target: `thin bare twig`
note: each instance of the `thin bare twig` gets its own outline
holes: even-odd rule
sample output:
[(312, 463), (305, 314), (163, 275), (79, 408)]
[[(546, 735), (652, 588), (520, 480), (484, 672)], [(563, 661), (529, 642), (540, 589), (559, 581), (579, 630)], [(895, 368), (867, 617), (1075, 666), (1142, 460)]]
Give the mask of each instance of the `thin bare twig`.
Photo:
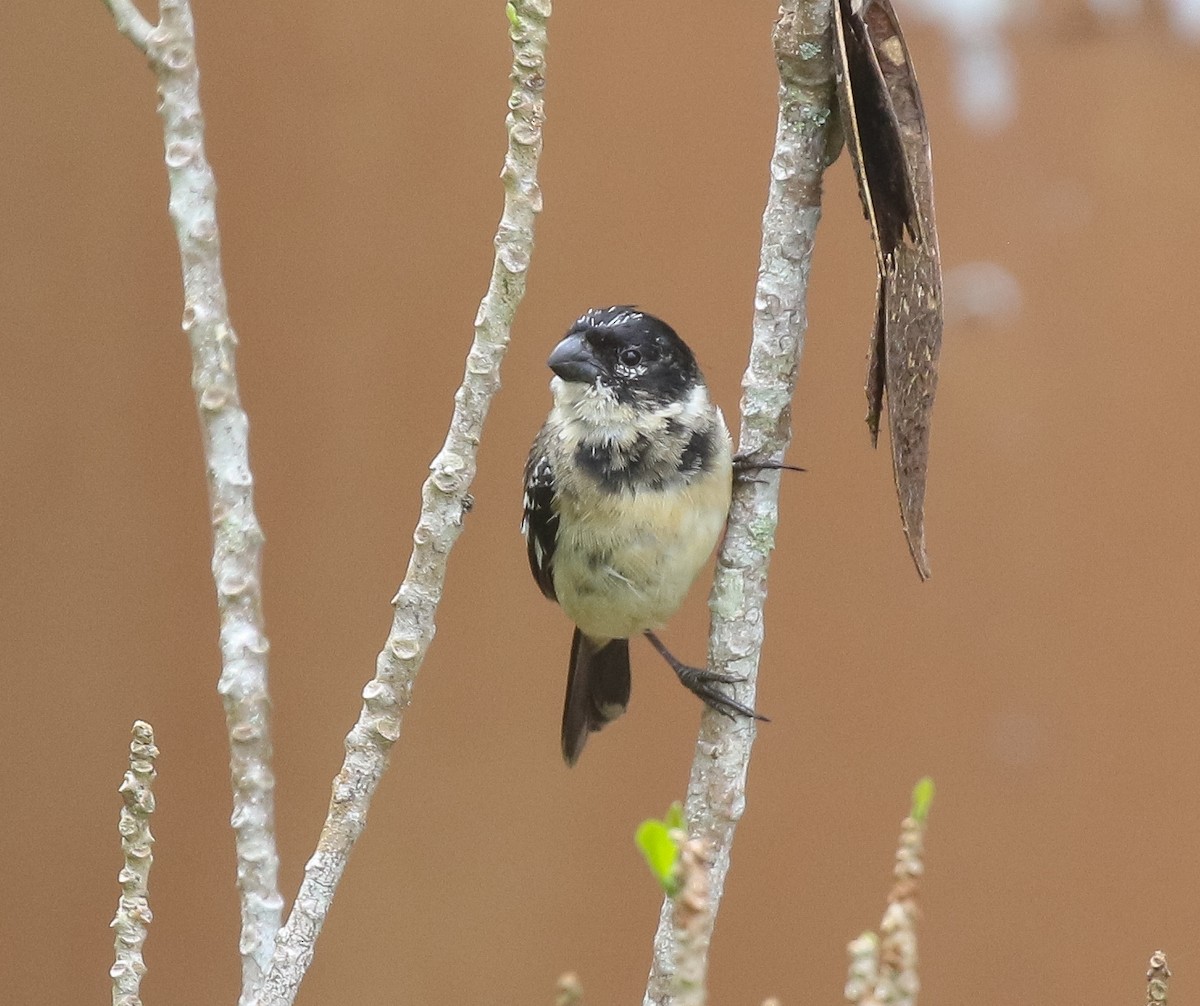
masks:
[(568, 972), (561, 975), (556, 984), (556, 991), (555, 1006), (581, 1006), (583, 999), (583, 988), (578, 975), (574, 972)]
[(879, 938), (873, 931), (867, 931), (849, 943), (847, 948), (850, 959), (847, 982), (844, 988), (844, 997), (856, 1006), (875, 1001), (873, 997), (879, 981)]
[[(821, 178), (834, 142), (830, 119), (835, 103), (829, 5), (823, 0), (784, 0), (773, 38), (781, 80), (779, 117), (766, 210), (749, 364), (744, 376), (739, 451), (761, 460), (781, 459), (790, 439), (791, 404), (807, 322), (806, 295), (815, 230), (820, 216)], [(768, 472), (735, 488), (728, 528), (719, 556), (710, 602), (712, 613), (709, 665), (717, 671), (745, 676), (736, 698), (752, 705), (762, 640), (768, 559), (774, 543), (779, 487), (779, 472)], [(746, 776), (756, 725), (751, 719), (729, 720), (708, 710), (703, 715), (687, 796), (686, 813), (690, 835), (703, 840), (711, 852), (709, 934), (714, 923), (729, 866), (733, 833), (744, 809)], [(676, 955), (671, 903), (665, 901), (654, 942), (654, 957), (645, 998), (646, 1006), (672, 1003)]]
[(880, 936), (868, 931), (848, 944), (850, 963), (844, 997), (856, 1006), (915, 1006), (919, 987), (916, 924), (918, 916), (917, 895), (919, 881), (924, 872), (923, 841), (933, 789), (932, 783), (925, 778), (914, 789), (912, 810), (902, 823), (894, 870), (895, 879), (880, 925)]
[(268, 965), (284, 904), (278, 889), (267, 677), (268, 640), (265, 632), (261, 588), (262, 532), (254, 509), (246, 414), (241, 406), (235, 367), (236, 336), (230, 322), (220, 258), (215, 178), (206, 158), (193, 18), (188, 0), (159, 0), (159, 24), (151, 27), (128, 0), (105, 0), (120, 31), (145, 53), (157, 78), (170, 194), (169, 207), (180, 250), (185, 303), (181, 323), (192, 347), (192, 382), (200, 422), (214, 537), (212, 564), (220, 622), (222, 669), (217, 688), (224, 703), (229, 741), (238, 888), (241, 902), (242, 1005), (246, 1004)]
[(132, 42), (142, 53), (147, 53), (152, 26), (143, 16), (131, 0), (103, 0), (113, 16), (118, 31)]
[(111, 927), (115, 929), (115, 962), (109, 973), (113, 981), (112, 1006), (141, 1006), (140, 983), (146, 969), (142, 952), (152, 917), (148, 902), (148, 880), (153, 860), (152, 849), (154, 839), (150, 829), (150, 818), (156, 805), (151, 787), (156, 776), (155, 761), (158, 754), (151, 725), (140, 720), (133, 723), (128, 770), (119, 789), (124, 801), (119, 822), (124, 865), (119, 875), (122, 892)]
[(1165, 953), (1157, 949), (1151, 956), (1147, 973), (1147, 987), (1146, 1002), (1147, 1006), (1167, 1006), (1168, 1002), (1169, 980), (1171, 976)]
[(435, 630), (434, 617), (442, 593), (449, 553), (461, 531), (476, 467), (477, 448), (490, 402), (498, 389), (500, 365), (509, 343), (512, 318), (523, 295), (533, 244), (534, 220), (542, 201), (536, 174), (542, 143), (544, 70), (550, 0), (518, 0), (506, 6), (513, 46), (512, 89), (508, 105), (508, 148), (501, 176), (505, 186), (504, 210), (495, 241), (496, 252), (490, 283), (477, 314), (473, 340), (444, 446), (433, 462), (422, 492), (422, 507), (406, 577), (392, 602), (395, 610), (391, 632), (377, 659), (375, 676), (363, 689), (363, 704), (358, 721), (347, 737), (345, 761), (335, 780), (327, 817), (289, 918), (278, 934), (276, 949), (258, 999), (259, 1006), (289, 1006), (311, 962), (317, 940), (353, 846), (365, 826), (369, 804), (386, 766), (390, 749), (400, 735), (403, 715), (410, 703), (413, 684)]

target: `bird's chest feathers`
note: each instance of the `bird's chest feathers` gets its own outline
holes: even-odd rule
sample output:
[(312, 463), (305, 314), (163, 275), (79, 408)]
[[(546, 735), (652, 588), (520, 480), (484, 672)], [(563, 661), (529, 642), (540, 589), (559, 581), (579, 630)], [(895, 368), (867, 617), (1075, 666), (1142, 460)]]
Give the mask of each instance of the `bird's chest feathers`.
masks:
[(707, 473), (700, 479), (674, 489), (614, 495), (591, 493), (584, 497), (559, 496), (560, 524), (555, 558), (554, 583), (559, 603), (578, 626), (594, 638), (624, 638), (661, 626), (676, 612), (721, 534), (728, 510), (730, 481), (728, 471), (723, 476)]
[(578, 566), (642, 582), (676, 565), (692, 577), (711, 551), (725, 523), (729, 502), (729, 480), (709, 475), (690, 484), (663, 491), (651, 491), (614, 495), (590, 494), (584, 497), (561, 496), (559, 502), (560, 521), (556, 562), (578, 560)]
[[(727, 515), (731, 490), (730, 448), (727, 430), (706, 401), (686, 402), (654, 412), (603, 399), (595, 401), (558, 402), (556, 454), (559, 458), (556, 507), (559, 519), (554, 578), (559, 603), (584, 631), (596, 638), (622, 638), (662, 624), (677, 609), (719, 537)], [(692, 406), (704, 407), (706, 423), (685, 412)]]
[(687, 398), (676, 402), (624, 401), (604, 389), (556, 381), (552, 383), (556, 399), (551, 425), (558, 431), (556, 454), (569, 463), (562, 467), (571, 473), (564, 488), (584, 496), (593, 489), (613, 495), (635, 494), (684, 486), (727, 463), (728, 435), (718, 410), (711, 408), (704, 386), (697, 386)]

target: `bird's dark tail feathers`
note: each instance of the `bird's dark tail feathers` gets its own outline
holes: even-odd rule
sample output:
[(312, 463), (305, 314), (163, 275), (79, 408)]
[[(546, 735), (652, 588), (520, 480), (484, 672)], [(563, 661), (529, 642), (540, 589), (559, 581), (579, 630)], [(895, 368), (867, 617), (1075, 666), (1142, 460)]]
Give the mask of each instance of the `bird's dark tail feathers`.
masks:
[(562, 753), (567, 765), (574, 765), (583, 750), (589, 733), (597, 731), (623, 713), (629, 702), (631, 684), (628, 639), (615, 639), (598, 646), (576, 628), (573, 636), (562, 725)]

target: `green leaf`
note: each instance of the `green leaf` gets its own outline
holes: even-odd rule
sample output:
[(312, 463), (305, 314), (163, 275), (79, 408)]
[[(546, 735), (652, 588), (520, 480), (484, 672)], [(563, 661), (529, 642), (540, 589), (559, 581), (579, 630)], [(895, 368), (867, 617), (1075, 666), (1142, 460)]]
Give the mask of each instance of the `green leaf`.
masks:
[(516, 30), (519, 26), (519, 19), (514, 2), (507, 2), (505, 10), (511, 29)]
[(677, 866), (679, 858), (679, 849), (671, 837), (667, 822), (655, 819), (648, 819), (638, 827), (635, 839), (652, 873), (669, 896), (674, 897), (678, 890)]
[(925, 776), (915, 786), (912, 793), (912, 803), (910, 816), (921, 825), (925, 824), (935, 792), (934, 782), (931, 777)]

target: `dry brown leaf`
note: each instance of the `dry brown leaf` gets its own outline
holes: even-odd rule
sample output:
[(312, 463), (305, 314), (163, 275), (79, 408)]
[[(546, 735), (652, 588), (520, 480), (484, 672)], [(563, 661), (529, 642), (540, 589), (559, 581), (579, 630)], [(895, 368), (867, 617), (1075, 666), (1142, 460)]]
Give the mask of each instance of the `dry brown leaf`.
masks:
[(930, 575), (924, 535), (924, 502), (927, 474), (931, 412), (937, 384), (937, 366), (943, 327), (941, 270), (934, 214), (929, 136), (920, 94), (908, 49), (890, 0), (835, 0), (835, 47), (842, 126), (875, 244), (878, 270), (877, 302), (867, 369), (868, 424), (874, 445), (886, 396), (895, 477), (903, 527), (917, 569), (923, 580)]

